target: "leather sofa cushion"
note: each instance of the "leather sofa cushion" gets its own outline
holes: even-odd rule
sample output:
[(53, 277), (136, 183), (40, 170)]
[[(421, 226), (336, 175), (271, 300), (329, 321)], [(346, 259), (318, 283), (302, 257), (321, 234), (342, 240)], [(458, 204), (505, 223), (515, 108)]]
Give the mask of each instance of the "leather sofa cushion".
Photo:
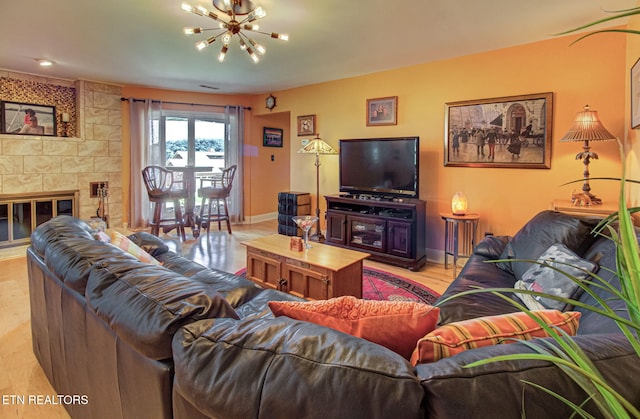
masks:
[[(457, 296), (462, 292), (480, 290), (488, 288), (514, 288), (515, 279), (513, 275), (498, 268), (495, 263), (487, 262), (495, 259), (473, 254), (457, 277), (434, 304), (440, 308), (439, 325), (479, 317), (490, 316), (519, 311), (513, 304), (496, 295), (486, 292)], [(512, 298), (517, 298), (511, 293), (505, 293)]]
[(31, 236), (31, 246), (40, 256), (44, 256), (47, 248), (49, 244), (58, 241), (65, 240), (71, 238), (80, 238), (93, 239), (91, 228), (83, 221), (70, 216), (58, 216), (42, 224), (36, 228)]
[[(602, 237), (596, 242), (585, 256), (585, 258), (596, 261), (600, 268), (597, 273), (597, 276), (617, 290), (620, 290), (620, 281), (616, 273), (616, 256), (617, 250), (611, 239)], [(574, 310), (582, 313), (582, 318), (578, 334), (609, 333), (619, 333), (620, 331), (617, 325), (612, 319), (585, 308), (575, 307)], [(621, 299), (616, 298), (608, 291), (600, 287), (591, 286), (590, 290), (602, 299), (606, 301), (607, 305), (614, 310), (619, 315), (629, 320), (629, 314), (625, 304)], [(585, 292), (578, 299), (583, 303), (600, 308), (600, 304), (589, 293)]]
[(158, 360), (171, 358), (171, 340), (176, 330), (184, 325), (197, 320), (218, 317), (239, 318), (234, 310), (216, 290), (209, 285), (188, 278), (159, 266), (147, 264), (134, 260), (110, 260), (93, 268), (90, 273), (86, 291), (86, 298), (89, 306), (100, 317), (123, 339), (147, 357)]
[(273, 318), (274, 316), (268, 305), (269, 301), (297, 301), (301, 302), (306, 300), (302, 298), (273, 289), (265, 289), (249, 301), (237, 307), (236, 308), (236, 312), (241, 319), (257, 317), (264, 318)]
[(512, 237), (506, 236), (496, 236), (490, 235), (483, 238), (476, 246), (473, 250), (473, 253), (490, 259), (498, 259), (511, 238)]
[(147, 232), (142, 231), (140, 232), (136, 232), (128, 236), (129, 239), (152, 256), (157, 258), (160, 255), (168, 252), (169, 250), (168, 246), (164, 243), (157, 237)]
[(277, 318), (254, 318), (238, 321), (227, 319), (206, 320), (188, 325), (178, 331), (173, 341), (175, 370), (174, 391), (208, 417), (247, 418), (385, 418), (394, 417), (407, 419), (422, 417), (421, 405), (424, 394), (410, 364), (400, 356), (382, 346), (316, 324), (281, 317)]
[(198, 263), (190, 260), (189, 260), (173, 252), (167, 252), (156, 256), (156, 259), (161, 262), (163, 266), (186, 277), (192, 277), (198, 273), (209, 269)]
[[(537, 260), (542, 253), (555, 243), (561, 243), (581, 257), (595, 241), (597, 237), (590, 232), (599, 220), (595, 218), (583, 218), (548, 210), (537, 214), (514, 235), (501, 254), (499, 259), (510, 259)], [(529, 262), (515, 262), (507, 261), (497, 263), (500, 268), (513, 274), (517, 280), (522, 279), (523, 274), (534, 264)]]
[(215, 269), (208, 269), (197, 273), (191, 278), (209, 285), (223, 296), (226, 300), (234, 309), (239, 306), (246, 303), (263, 291), (257, 284), (243, 277)]
[[(562, 395), (579, 405), (588, 397), (584, 391), (559, 368), (545, 361), (531, 360), (508, 360), (471, 368), (466, 365), (493, 357), (536, 352), (521, 341), (507, 345), (495, 345), (467, 351), (433, 363), (417, 364), (415, 371), (422, 383), (426, 396), (426, 417), (467, 418), (568, 418), (575, 414), (572, 408), (553, 396), (533, 387), (524, 381), (531, 382)], [(572, 339), (580, 346), (609, 383), (635, 406), (640, 405), (640, 394), (636, 386), (638, 371), (638, 358), (627, 339), (619, 333), (584, 336), (576, 336)], [(587, 410), (597, 417), (602, 417), (590, 402)], [(552, 338), (544, 338), (548, 343)]]
[(53, 241), (47, 246), (46, 251), (45, 263), (49, 269), (69, 287), (84, 297), (86, 285), (89, 277), (90, 271), (93, 265), (102, 261), (114, 259), (122, 259), (129, 262), (136, 259), (130, 255), (115, 247), (97, 240), (78, 237), (73, 237), (58, 241)]

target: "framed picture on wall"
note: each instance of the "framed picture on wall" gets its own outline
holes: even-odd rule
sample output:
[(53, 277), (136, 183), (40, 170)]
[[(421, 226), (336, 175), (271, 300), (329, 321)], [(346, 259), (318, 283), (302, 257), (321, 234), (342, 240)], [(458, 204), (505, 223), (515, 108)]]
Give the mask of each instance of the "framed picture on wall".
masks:
[(366, 100), (366, 126), (397, 125), (397, 96), (391, 96), (393, 97), (388, 97), (369, 99)]
[(316, 128), (315, 115), (305, 115), (297, 117), (297, 136), (314, 135), (316, 132)]
[(264, 127), (263, 132), (263, 146), (268, 147), (283, 147), (283, 129), (276, 128), (272, 128)]
[(640, 59), (638, 59), (632, 67), (631, 70), (630, 91), (631, 89), (631, 124), (632, 128), (637, 128), (640, 124)]
[(35, 135), (44, 136), (56, 136), (56, 112), (54, 106), (48, 106), (16, 102), (4, 101), (1, 103), (0, 110), (2, 123), (1, 132), (5, 134)]
[(508, 168), (531, 168), (550, 169), (551, 160), (553, 93), (545, 93), (445, 103), (444, 166)]

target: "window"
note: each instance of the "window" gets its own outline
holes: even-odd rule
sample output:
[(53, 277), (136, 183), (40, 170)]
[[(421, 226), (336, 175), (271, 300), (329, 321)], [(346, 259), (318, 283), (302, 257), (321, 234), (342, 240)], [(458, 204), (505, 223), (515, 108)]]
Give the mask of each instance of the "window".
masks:
[(154, 164), (165, 166), (184, 166), (188, 165), (205, 166), (213, 166), (215, 171), (219, 168), (226, 167), (228, 159), (226, 154), (227, 146), (225, 139), (225, 125), (223, 116), (215, 114), (190, 114), (182, 112), (176, 112), (164, 111), (162, 117), (154, 123), (157, 134), (154, 138), (152, 148), (156, 149), (152, 153)]
[[(165, 102), (148, 99), (129, 98), (130, 109), (131, 161), (131, 173), (140, 173), (144, 167), (151, 165), (195, 165), (206, 161), (206, 166), (214, 168), (237, 165), (238, 169), (236, 176), (238, 184), (242, 185), (242, 170), (244, 131), (244, 110), (242, 106), (202, 105), (177, 102)], [(134, 176), (132, 180), (130, 201), (131, 205), (129, 221), (131, 226), (145, 226), (150, 218), (147, 192), (141, 176)], [(233, 204), (230, 209), (233, 218), (239, 222), (243, 222), (243, 188), (232, 188)], [(205, 112), (192, 110), (194, 106), (204, 109), (210, 109)]]

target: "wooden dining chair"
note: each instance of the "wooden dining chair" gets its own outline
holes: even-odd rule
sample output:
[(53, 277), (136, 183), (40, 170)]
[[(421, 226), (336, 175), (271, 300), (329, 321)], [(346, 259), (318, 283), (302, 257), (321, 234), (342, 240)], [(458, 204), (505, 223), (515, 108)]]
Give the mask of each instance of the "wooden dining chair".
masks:
[[(201, 186), (198, 192), (198, 196), (202, 198), (200, 209), (200, 222), (203, 229), (207, 229), (207, 233), (209, 233), (209, 229), (212, 222), (217, 222), (219, 231), (221, 228), (221, 221), (226, 221), (228, 233), (232, 234), (228, 204), (228, 198), (232, 189), (233, 181), (237, 169), (237, 165), (233, 165), (223, 170), (219, 178), (201, 178)], [(212, 206), (215, 202), (216, 212), (212, 212)], [(204, 186), (206, 182), (210, 182), (212, 186)]]
[[(175, 228), (183, 241), (186, 241), (185, 226), (180, 200), (187, 199), (187, 191), (183, 188), (177, 188), (173, 176), (172, 172), (160, 166), (147, 166), (142, 171), (143, 178), (148, 194), (149, 201), (154, 203), (153, 219), (149, 223), (151, 227), (151, 233), (158, 237), (160, 228), (166, 233)], [(174, 218), (163, 218), (164, 209), (167, 202), (172, 202), (174, 207)]]

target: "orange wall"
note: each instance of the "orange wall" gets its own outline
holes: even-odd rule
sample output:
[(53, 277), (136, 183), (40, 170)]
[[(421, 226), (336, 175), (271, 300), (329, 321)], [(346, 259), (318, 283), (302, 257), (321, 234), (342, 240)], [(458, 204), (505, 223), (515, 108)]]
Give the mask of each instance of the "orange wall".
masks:
[[(586, 104), (597, 110), (602, 121), (613, 134), (622, 138), (625, 131), (625, 82), (628, 77), (626, 58), (626, 43), (624, 35), (611, 34), (598, 36), (572, 46), (568, 46), (573, 37), (566, 37), (385, 72), (276, 92), (279, 109), (291, 112), (290, 130), (295, 133), (296, 115), (315, 114), (319, 133), (324, 140), (337, 148), (338, 139), (419, 135), (421, 141), (420, 198), (427, 201), (427, 249), (443, 249), (443, 224), (438, 213), (450, 211), (450, 199), (456, 191), (463, 191), (469, 199), (470, 210), (481, 215), (479, 233), (490, 231), (496, 234), (514, 234), (520, 226), (538, 212), (549, 207), (552, 200), (568, 198), (579, 185), (561, 186), (564, 182), (580, 179), (582, 175), (582, 164), (574, 158), (581, 149), (580, 143), (562, 143), (558, 141), (570, 126), (575, 115)], [(444, 168), (444, 106), (446, 102), (546, 92), (554, 92), (554, 107), (551, 169)], [(398, 95), (398, 125), (368, 128), (365, 124), (365, 99)], [(303, 155), (297, 155), (294, 147), (290, 150), (291, 166), (291, 189), (315, 193), (315, 168)], [(620, 161), (615, 142), (592, 143), (600, 158), (591, 164), (591, 176), (619, 176)], [(320, 195), (338, 193), (338, 160), (336, 156), (322, 156)], [(616, 191), (609, 185), (594, 181), (592, 187), (594, 193), (607, 201), (615, 199)], [(252, 99), (257, 113), (263, 113), (264, 95), (257, 95)]]
[[(567, 37), (353, 78), (307, 86), (274, 93), (278, 106), (271, 112), (264, 108), (264, 95), (242, 96), (188, 93), (126, 86), (122, 96), (147, 97), (171, 101), (217, 104), (239, 104), (253, 107), (246, 115), (245, 213), (251, 221), (267, 218), (277, 211), (276, 193), (285, 190), (309, 191), (315, 204), (315, 168), (309, 156), (297, 154), (302, 138), (296, 135), (296, 116), (315, 114), (317, 131), (324, 140), (337, 148), (338, 139), (419, 135), (421, 139), (420, 198), (427, 201), (427, 249), (442, 249), (443, 227), (439, 214), (450, 210), (450, 199), (456, 191), (463, 191), (469, 199), (470, 210), (482, 215), (478, 233), (512, 234), (535, 213), (548, 208), (553, 199), (566, 199), (580, 184), (561, 186), (564, 182), (580, 179), (583, 165), (574, 159), (581, 146), (577, 143), (561, 143), (557, 140), (567, 131), (576, 113), (586, 104), (597, 110), (606, 127), (618, 137), (632, 139), (636, 132), (628, 129), (628, 72), (640, 48), (640, 44), (627, 46), (626, 36), (606, 33), (569, 47), (574, 37)], [(554, 92), (554, 107), (551, 169), (508, 169), (444, 167), (444, 106), (446, 102), (546, 92)], [(365, 99), (398, 95), (398, 125), (367, 128), (365, 122)], [(616, 143), (592, 143), (600, 158), (591, 163), (591, 176), (619, 176), (620, 160)], [(320, 196), (338, 192), (338, 156), (321, 156)], [(262, 147), (262, 130), (264, 126), (284, 128), (284, 148)], [(606, 183), (592, 181), (593, 192), (607, 202), (615, 199), (617, 191)], [(128, 106), (123, 109), (123, 147), (128, 148)], [(128, 174), (128, 153), (124, 152), (124, 172)], [(125, 191), (125, 209), (129, 206)]]
[[(263, 218), (272, 218), (277, 209), (277, 192), (289, 190), (290, 180), (290, 155), (292, 147), (289, 123), (290, 116), (288, 112), (276, 112), (254, 117), (252, 121), (252, 129), (253, 135), (248, 139), (249, 145), (245, 149), (248, 155), (244, 160), (249, 163), (245, 170), (245, 177), (250, 180), (249, 188), (245, 190), (245, 196), (249, 201), (249, 207), (248, 214), (251, 220), (259, 221)], [(283, 147), (263, 147), (263, 127), (278, 128), (283, 129)]]
[[(630, 77), (626, 77), (627, 82), (625, 90), (626, 94), (625, 99), (626, 109), (625, 113), (626, 117), (625, 122), (625, 147), (627, 158), (626, 163), (627, 177), (631, 179), (640, 180), (640, 130), (636, 129), (631, 129), (631, 112)], [(628, 75), (633, 66), (640, 58), (640, 35), (630, 35), (628, 38), (626, 56), (626, 69)], [(640, 206), (640, 186), (636, 185), (630, 185), (628, 189), (628, 206)], [(630, 21), (628, 25), (629, 29), (636, 29), (640, 28), (640, 16), (634, 16)], [(636, 216), (636, 225), (640, 217)], [(638, 4), (640, 7), (640, 0)]]

